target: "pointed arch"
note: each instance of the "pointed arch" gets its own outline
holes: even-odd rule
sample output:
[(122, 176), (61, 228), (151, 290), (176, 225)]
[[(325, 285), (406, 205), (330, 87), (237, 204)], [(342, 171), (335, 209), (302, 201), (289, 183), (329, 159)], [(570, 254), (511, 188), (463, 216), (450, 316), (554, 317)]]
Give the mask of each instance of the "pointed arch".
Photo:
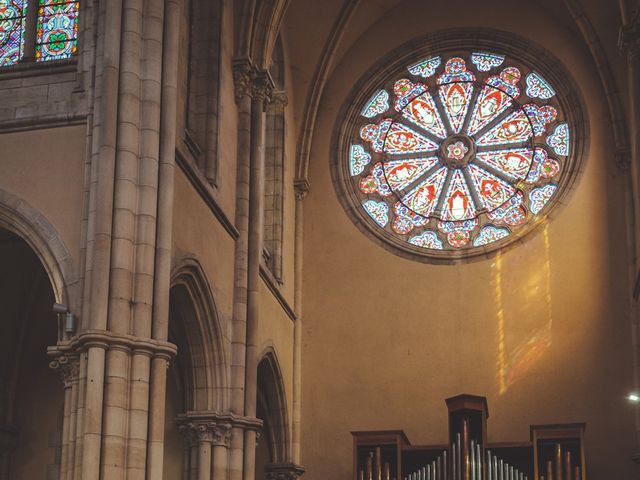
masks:
[(271, 62), (271, 56), (277, 40), (285, 13), (291, 0), (246, 0), (240, 10), (240, 17), (238, 21), (240, 37), (237, 42), (238, 48), (236, 55), (240, 57), (250, 57), (259, 70), (267, 69)]
[(271, 454), (271, 462), (275, 464), (288, 462), (290, 458), (290, 443), (288, 413), (283, 377), (277, 357), (275, 349), (270, 346), (262, 353), (258, 368), (258, 409), (264, 416), (263, 433), (270, 446)]
[(227, 390), (228, 382), (223, 337), (219, 317), (208, 279), (202, 267), (196, 258), (188, 257), (181, 260), (172, 273), (170, 295), (170, 317), (169, 328), (170, 340), (178, 345), (178, 356), (175, 363), (179, 369), (184, 410), (217, 411), (225, 411), (228, 405)]

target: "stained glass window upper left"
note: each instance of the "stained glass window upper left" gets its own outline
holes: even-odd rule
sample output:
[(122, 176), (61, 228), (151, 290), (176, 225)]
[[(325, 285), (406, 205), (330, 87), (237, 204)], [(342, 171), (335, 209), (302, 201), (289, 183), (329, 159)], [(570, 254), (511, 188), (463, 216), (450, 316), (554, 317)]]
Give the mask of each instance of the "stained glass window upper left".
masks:
[(25, 16), (27, 7), (27, 0), (0, 0), (0, 67), (16, 64), (22, 58), (24, 51)]
[[(78, 21), (79, 2), (66, 0), (0, 0), (0, 67), (14, 65), (26, 58), (34, 58), (38, 62), (44, 62), (69, 58), (77, 53)], [(27, 32), (33, 32), (35, 42), (27, 42)]]
[(360, 120), (349, 142), (346, 161), (351, 189), (368, 221), (387, 238), (392, 238), (417, 251), (456, 255), (470, 251), (486, 251), (515, 239), (523, 228), (542, 218), (562, 186), (559, 181), (572, 147), (570, 127), (553, 86), (535, 69), (495, 52), (471, 51), (444, 55), (433, 55), (407, 67), (405, 71), (377, 88), (359, 110)]

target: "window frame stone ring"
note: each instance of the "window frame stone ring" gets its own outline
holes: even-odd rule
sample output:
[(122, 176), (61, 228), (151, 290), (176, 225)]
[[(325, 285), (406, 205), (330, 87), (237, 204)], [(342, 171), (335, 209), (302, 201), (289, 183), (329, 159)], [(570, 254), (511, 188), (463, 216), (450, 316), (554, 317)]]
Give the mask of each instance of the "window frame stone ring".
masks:
[(341, 110), (333, 137), (331, 168), (334, 184), (343, 207), (359, 229), (381, 246), (403, 257), (430, 263), (448, 263), (485, 258), (518, 244), (543, 223), (566, 201), (575, 184), (586, 154), (588, 125), (579, 89), (563, 65), (547, 51), (518, 36), (496, 31), (449, 30), (410, 42), (388, 54), (357, 82)]

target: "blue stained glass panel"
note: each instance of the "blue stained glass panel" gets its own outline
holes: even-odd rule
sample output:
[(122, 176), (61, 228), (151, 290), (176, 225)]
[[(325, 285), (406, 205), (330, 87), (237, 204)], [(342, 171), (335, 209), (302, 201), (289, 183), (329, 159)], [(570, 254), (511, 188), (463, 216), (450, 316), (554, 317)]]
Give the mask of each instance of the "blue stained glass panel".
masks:
[(63, 2), (55, 0), (40, 0), (40, 7), (38, 11), (36, 50), (36, 61), (40, 62), (68, 58), (77, 53), (78, 10), (79, 2)]
[(24, 51), (25, 14), (27, 6), (27, 0), (0, 0), (0, 66), (6, 66), (13, 65), (20, 61), (23, 55)]

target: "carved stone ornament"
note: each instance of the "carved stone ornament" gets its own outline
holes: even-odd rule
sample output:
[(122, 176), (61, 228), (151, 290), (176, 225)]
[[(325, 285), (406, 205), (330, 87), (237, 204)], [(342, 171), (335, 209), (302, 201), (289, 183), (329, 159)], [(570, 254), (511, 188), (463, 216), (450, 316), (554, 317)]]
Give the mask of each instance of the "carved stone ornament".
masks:
[(204, 442), (210, 443), (216, 446), (229, 446), (232, 427), (231, 423), (218, 423), (214, 421), (205, 421), (197, 420), (183, 423), (178, 427), (180, 433), (183, 434), (190, 444), (193, 445)]
[(72, 384), (78, 380), (79, 368), (79, 357), (76, 355), (60, 355), (49, 363), (49, 367), (55, 371), (59, 375), (63, 382), (65, 388), (71, 387)]
[(294, 186), (295, 196), (297, 201), (301, 201), (305, 198), (309, 191), (310, 186), (308, 180), (304, 179), (298, 179), (294, 181)]
[(285, 463), (281, 464), (273, 464), (265, 466), (265, 472), (267, 480), (296, 480), (304, 474), (305, 470), (302, 466), (291, 463)]
[(252, 96), (252, 90), (254, 74), (254, 67), (249, 59), (238, 59), (234, 61), (233, 68), (233, 73), (235, 92), (235, 96), (236, 102), (239, 102), (243, 96)]
[(267, 71), (261, 71), (256, 74), (254, 80), (252, 87), (252, 96), (254, 100), (261, 101), (263, 102), (263, 108), (266, 108), (266, 105), (271, 101), (271, 97), (274, 89), (274, 84), (273, 80), (270, 75)]

